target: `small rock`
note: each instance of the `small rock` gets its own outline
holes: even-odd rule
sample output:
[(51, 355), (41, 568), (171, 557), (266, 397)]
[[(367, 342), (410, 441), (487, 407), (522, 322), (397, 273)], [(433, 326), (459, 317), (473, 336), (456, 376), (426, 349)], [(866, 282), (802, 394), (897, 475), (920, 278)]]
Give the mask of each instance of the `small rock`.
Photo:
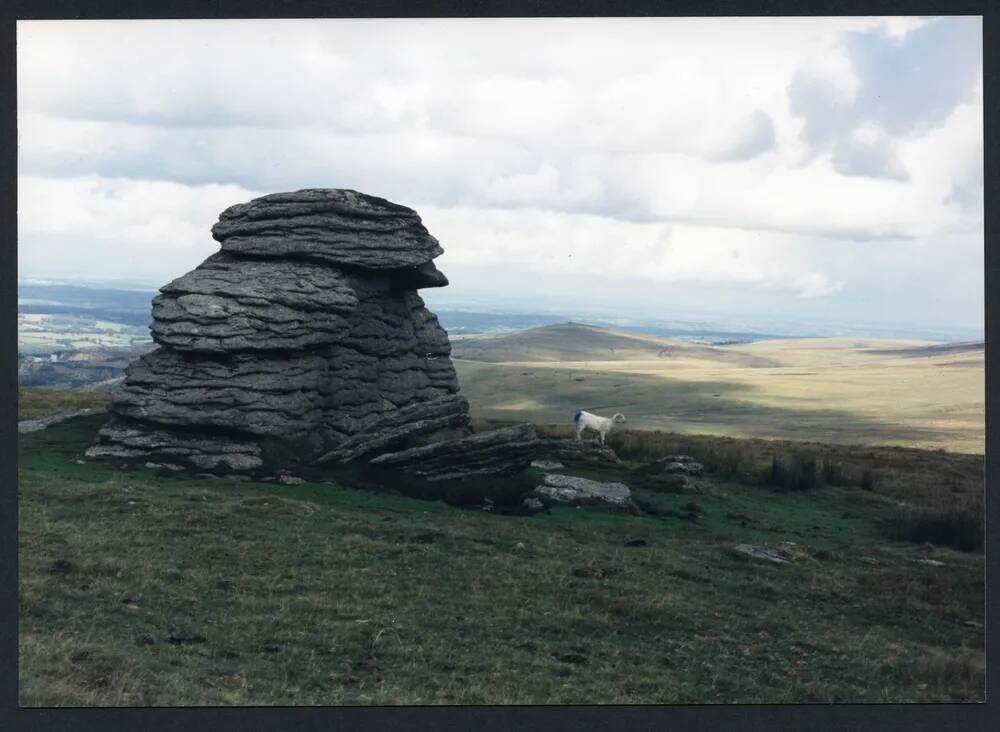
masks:
[(774, 549), (746, 544), (740, 544), (733, 547), (733, 551), (741, 556), (769, 561), (782, 564), (786, 564), (791, 562), (791, 556), (787, 551)]
[(515, 545), (515, 550), (523, 550), (527, 547), (526, 546), (523, 542), (517, 542)]
[(688, 476), (684, 474), (650, 474), (646, 473), (645, 477), (652, 482), (651, 487), (665, 492), (683, 494), (702, 494), (703, 492), (699, 486), (692, 482)]
[(425, 533), (417, 534), (412, 537), (413, 542), (426, 544), (433, 543), (435, 537), (433, 533), (427, 532)]
[(635, 539), (624, 542), (624, 547), (634, 547), (647, 546), (647, 542), (643, 539)]
[(983, 624), (975, 620), (967, 620), (962, 624), (968, 627), (978, 630), (980, 630), (984, 628)]
[(140, 635), (137, 639), (137, 643), (141, 645), (154, 645), (158, 643), (158, 639), (154, 634), (145, 633)]
[(542, 459), (538, 459), (530, 462), (530, 467), (532, 467), (544, 470), (550, 470), (563, 469), (565, 466), (560, 462), (554, 460)]
[(537, 512), (544, 509), (544, 505), (537, 497), (529, 496), (523, 500), (521, 505), (526, 509), (533, 512)]
[(579, 664), (583, 664), (587, 662), (587, 656), (580, 653), (572, 652), (567, 652), (565, 653), (557, 653), (552, 655), (555, 659), (565, 663)]
[(303, 478), (288, 474), (280, 474), (277, 479), (278, 482), (285, 485), (301, 485), (306, 483), (307, 481)]
[(860, 557), (860, 561), (873, 565), (877, 565), (880, 563), (879, 560), (873, 557)]
[(946, 566), (945, 563), (938, 560), (930, 559), (917, 559), (915, 562), (931, 566), (940, 567)]
[(695, 476), (702, 476), (704, 469), (702, 464), (697, 462), (693, 457), (684, 455), (671, 455), (659, 459), (641, 468), (641, 471), (650, 474), (683, 474)]
[(749, 516), (745, 514), (741, 513), (728, 512), (726, 515), (729, 519), (741, 522), (751, 523), (755, 520)]
[(484, 502), (481, 508), (482, 511), (489, 512), (493, 512), (495, 508), (495, 504), (492, 500), (488, 498), (484, 498)]
[(581, 477), (556, 474), (547, 474), (543, 484), (535, 489), (534, 496), (545, 502), (549, 501), (557, 503), (605, 503), (622, 506), (631, 504), (631, 490), (623, 483), (602, 483)]
[(50, 565), (49, 572), (51, 574), (69, 574), (75, 570), (75, 565), (70, 561), (63, 559), (57, 559)]

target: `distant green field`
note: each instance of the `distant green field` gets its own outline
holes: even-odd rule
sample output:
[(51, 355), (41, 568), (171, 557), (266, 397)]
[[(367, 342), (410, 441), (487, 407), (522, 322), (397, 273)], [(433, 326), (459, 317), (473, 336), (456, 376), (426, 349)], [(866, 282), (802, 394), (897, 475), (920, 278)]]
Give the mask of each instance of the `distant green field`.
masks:
[(46, 354), (61, 350), (70, 350), (94, 348), (126, 348), (151, 342), (148, 326), (130, 325), (73, 315), (31, 314), (18, 314), (18, 352), (25, 355)]
[[(77, 461), (104, 418), (77, 419), (18, 439), (20, 703), (27, 706), (194, 705), (918, 702), (982, 700), (984, 692), (983, 621), (983, 555), (886, 539), (878, 526), (899, 511), (895, 498), (856, 487), (823, 487), (801, 492), (779, 491), (714, 472), (700, 480), (702, 495), (679, 495), (625, 467), (574, 467), (575, 474), (626, 481), (634, 490), (641, 512), (559, 508), (533, 516), (497, 515), (406, 497), (407, 483), (381, 491), (314, 483), (290, 487), (151, 473)], [(786, 566), (741, 560), (731, 550), (742, 542), (784, 548), (795, 560)], [(974, 478), (954, 489), (975, 492)]]

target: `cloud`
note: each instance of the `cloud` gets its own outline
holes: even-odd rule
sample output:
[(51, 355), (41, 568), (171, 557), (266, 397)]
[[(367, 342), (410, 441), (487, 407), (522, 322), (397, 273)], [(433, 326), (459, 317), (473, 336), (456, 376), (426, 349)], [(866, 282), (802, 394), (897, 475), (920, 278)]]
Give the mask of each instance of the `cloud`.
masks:
[(840, 288), (821, 272), (822, 264), (803, 254), (811, 248), (822, 257), (823, 242), (790, 235), (772, 234), (704, 226), (669, 224), (661, 222), (629, 222), (593, 215), (570, 214), (539, 210), (512, 210), (456, 207), (442, 208), (430, 207), (422, 209), (423, 220), (446, 249), (439, 263), (444, 268), (467, 265), (519, 268), (540, 273), (558, 271), (561, 277), (630, 277), (652, 283), (668, 284), (681, 282), (766, 287), (812, 298), (836, 292)]
[[(467, 273), (471, 287), (485, 289), (505, 275), (519, 289), (516, 267), (528, 267), (551, 292), (573, 293), (577, 282), (627, 281), (626, 294), (608, 303), (686, 298), (744, 308), (746, 300), (795, 309), (850, 308), (860, 282), (873, 291), (886, 291), (865, 273), (865, 261), (908, 272), (916, 282), (929, 258), (912, 255), (928, 242), (947, 240), (967, 273), (982, 267), (982, 88), (978, 18), (508, 19), (61, 22), (18, 22), (18, 146), (22, 271), (38, 273), (62, 263), (87, 271), (140, 268), (160, 283), (195, 265), (212, 247), (207, 231), (221, 209), (264, 192), (319, 186), (356, 188), (417, 208), (447, 249), (443, 265)], [(900, 302), (915, 298), (901, 288), (892, 295)]]
[[(834, 168), (842, 174), (906, 180), (908, 174), (893, 150), (893, 138), (929, 131), (944, 122), (957, 107), (974, 96), (976, 83), (982, 67), (981, 18), (940, 18), (894, 29), (894, 33), (885, 27), (844, 33), (840, 59), (846, 60), (853, 78), (845, 81), (843, 63), (817, 68), (801, 67), (788, 87), (790, 109), (803, 119), (803, 138), (817, 151), (833, 151)], [(858, 139), (858, 130), (868, 131), (867, 139)]]
[(909, 180), (909, 174), (902, 165), (894, 152), (890, 143), (880, 138), (868, 140), (853, 137), (838, 140), (834, 145), (832, 159), (833, 168), (842, 175), (855, 176), (865, 176), (873, 178), (884, 178), (899, 181)]
[(770, 116), (760, 110), (754, 110), (745, 120), (742, 128), (730, 131), (730, 139), (717, 141), (714, 149), (707, 152), (706, 157), (712, 160), (720, 161), (743, 160), (750, 159), (774, 147), (775, 143), (775, 131), (774, 124)]

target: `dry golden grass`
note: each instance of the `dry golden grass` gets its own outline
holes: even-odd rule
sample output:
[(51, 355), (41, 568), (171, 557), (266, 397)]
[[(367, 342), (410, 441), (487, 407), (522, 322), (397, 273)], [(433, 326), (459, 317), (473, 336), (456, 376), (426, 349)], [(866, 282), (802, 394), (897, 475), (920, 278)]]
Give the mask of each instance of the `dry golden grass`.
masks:
[(569, 423), (577, 409), (607, 413), (621, 411), (628, 415), (630, 427), (685, 433), (861, 445), (892, 445), (983, 454), (985, 434), (985, 374), (983, 350), (915, 356), (892, 354), (887, 350), (925, 346), (927, 342), (844, 339), (807, 339), (762, 342), (724, 347), (727, 352), (766, 359), (779, 365), (752, 368), (739, 359), (696, 358), (682, 350), (680, 356), (638, 361), (529, 361), (489, 363), (455, 360), (459, 378), (477, 416), (501, 419)]
[(18, 420), (34, 419), (66, 410), (106, 407), (111, 399), (107, 392), (96, 391), (30, 388), (19, 388), (18, 393)]

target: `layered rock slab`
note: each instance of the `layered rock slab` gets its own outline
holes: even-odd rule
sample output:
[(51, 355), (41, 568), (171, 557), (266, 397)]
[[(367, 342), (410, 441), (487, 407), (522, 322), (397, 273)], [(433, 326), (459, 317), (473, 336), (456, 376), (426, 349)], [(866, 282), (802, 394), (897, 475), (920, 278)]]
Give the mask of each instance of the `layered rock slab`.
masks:
[(358, 299), (347, 275), (334, 268), (304, 261), (255, 260), (218, 253), (211, 256), (196, 269), (162, 287), (153, 301), (152, 336), (157, 343), (179, 351), (221, 354), (245, 351), (300, 350), (339, 342), (348, 332), (347, 318), (357, 307)]
[(284, 258), (302, 257), (343, 265), (353, 265), (373, 269), (384, 269), (423, 265), (444, 252), (439, 243), (429, 233), (414, 210), (352, 190), (330, 189), (308, 189), (296, 192), (271, 194), (225, 210), (212, 230), (213, 237), (221, 243), (223, 251), (237, 254)]
[(457, 480), (479, 475), (501, 475), (521, 471), (529, 465), (538, 453), (540, 442), (534, 426), (528, 423), (476, 434), (465, 438), (438, 442), (398, 452), (382, 454), (370, 460), (371, 465), (395, 468), (430, 481)]

